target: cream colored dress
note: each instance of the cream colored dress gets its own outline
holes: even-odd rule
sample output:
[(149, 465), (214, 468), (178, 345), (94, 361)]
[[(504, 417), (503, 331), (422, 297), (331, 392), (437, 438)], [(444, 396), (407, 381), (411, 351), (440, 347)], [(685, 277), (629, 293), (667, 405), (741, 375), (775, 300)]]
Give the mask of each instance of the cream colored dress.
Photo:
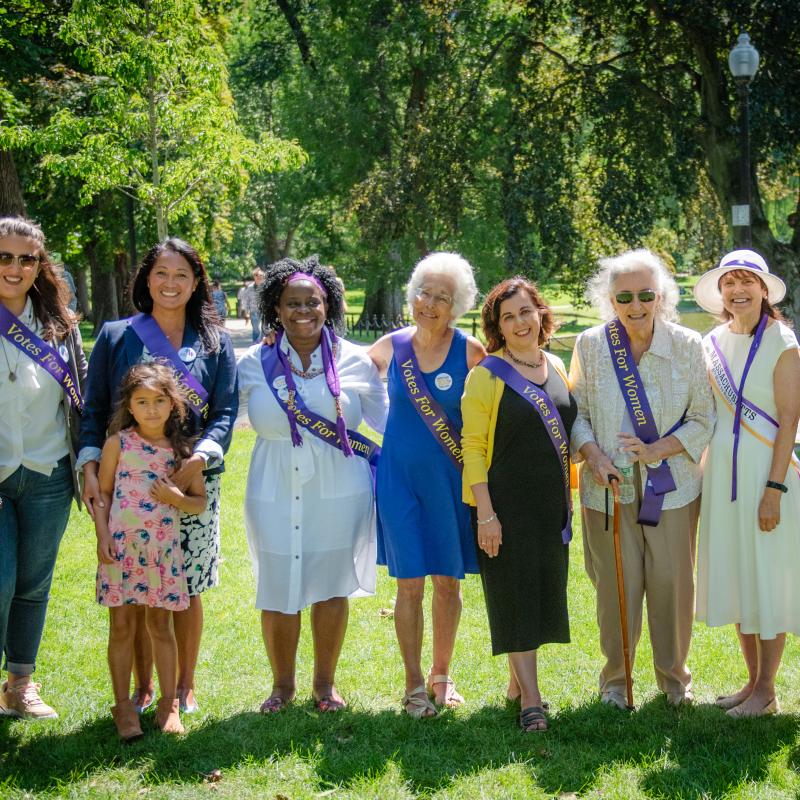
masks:
[[(770, 470), (773, 449), (761, 441), (742, 425), (738, 448), (737, 500), (731, 503), (731, 486), (733, 443), (733, 409), (715, 388), (717, 423), (705, 461), (699, 533), (696, 617), (711, 626), (740, 623), (742, 632), (770, 639), (783, 632), (800, 633), (800, 478), (791, 464), (783, 481), (790, 489), (781, 499), (781, 522), (771, 533), (760, 532), (758, 521), (758, 509)], [(762, 341), (747, 377), (744, 396), (773, 418), (777, 418), (773, 387), (773, 373), (779, 357), (785, 350), (799, 347), (794, 333), (781, 323), (773, 323), (765, 330)], [(731, 333), (727, 324), (718, 327), (706, 338), (705, 344), (710, 345), (710, 335), (715, 337), (738, 387), (752, 340), (750, 335)]]

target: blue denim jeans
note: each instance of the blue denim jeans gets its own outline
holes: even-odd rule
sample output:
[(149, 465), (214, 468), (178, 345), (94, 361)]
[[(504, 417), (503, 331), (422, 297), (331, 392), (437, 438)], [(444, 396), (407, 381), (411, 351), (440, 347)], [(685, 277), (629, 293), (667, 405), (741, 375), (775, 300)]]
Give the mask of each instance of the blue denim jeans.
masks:
[(50, 587), (59, 546), (69, 518), (73, 489), (69, 456), (64, 456), (49, 477), (21, 466), (0, 485), (0, 621), (0, 650), (6, 655), (6, 669), (18, 675), (27, 675), (33, 672), (44, 627)]
[(252, 311), (251, 314), (252, 336), (252, 340), (254, 343), (260, 341), (262, 337), (261, 324), (261, 314), (257, 311)]

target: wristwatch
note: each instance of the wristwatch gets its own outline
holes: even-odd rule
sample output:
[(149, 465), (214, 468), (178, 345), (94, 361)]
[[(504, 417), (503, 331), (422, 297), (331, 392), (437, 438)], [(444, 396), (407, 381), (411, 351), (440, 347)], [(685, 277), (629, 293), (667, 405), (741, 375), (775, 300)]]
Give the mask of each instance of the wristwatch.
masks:
[(657, 462), (650, 463), (646, 463), (646, 467), (650, 469), (656, 469), (660, 467), (664, 462), (664, 459), (662, 459)]
[(784, 493), (788, 493), (788, 487), (784, 484), (771, 480), (767, 480), (766, 485), (767, 488), (771, 488), (776, 489)]

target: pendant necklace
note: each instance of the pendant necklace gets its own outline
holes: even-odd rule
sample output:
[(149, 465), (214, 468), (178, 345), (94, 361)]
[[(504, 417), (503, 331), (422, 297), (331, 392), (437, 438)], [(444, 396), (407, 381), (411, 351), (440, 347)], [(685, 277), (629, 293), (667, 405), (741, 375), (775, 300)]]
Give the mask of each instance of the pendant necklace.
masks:
[(541, 367), (544, 357), (543, 353), (540, 350), (540, 360), (536, 363), (532, 363), (518, 358), (506, 347), (504, 347), (504, 352), (514, 363), (534, 369)]
[(6, 349), (6, 343), (2, 342), (2, 348), (8, 371), (8, 377), (11, 382), (15, 382), (17, 379), (16, 371), (19, 365), (21, 353), (18, 351), (16, 360), (12, 369)]
[[(318, 367), (310, 367), (306, 370), (302, 370), (295, 367), (289, 358), (289, 364), (291, 372), (298, 377), (305, 379), (310, 379), (322, 374), (324, 368), (320, 366)], [(338, 347), (338, 341), (333, 344), (332, 353), (334, 360), (336, 359)]]

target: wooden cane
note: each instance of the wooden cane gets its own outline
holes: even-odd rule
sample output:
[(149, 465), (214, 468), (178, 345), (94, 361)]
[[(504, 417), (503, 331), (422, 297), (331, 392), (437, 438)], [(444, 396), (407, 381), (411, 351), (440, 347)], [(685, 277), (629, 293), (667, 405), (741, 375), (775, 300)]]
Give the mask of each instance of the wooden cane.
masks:
[(619, 482), (617, 477), (613, 475), (608, 475), (609, 481), (613, 495), (613, 536), (619, 609), (626, 683), (627, 706), (630, 711), (634, 709), (632, 681), (632, 674), (628, 633), (627, 610), (624, 586), (624, 580), (623, 565), (621, 553), (620, 530), (620, 501)]

